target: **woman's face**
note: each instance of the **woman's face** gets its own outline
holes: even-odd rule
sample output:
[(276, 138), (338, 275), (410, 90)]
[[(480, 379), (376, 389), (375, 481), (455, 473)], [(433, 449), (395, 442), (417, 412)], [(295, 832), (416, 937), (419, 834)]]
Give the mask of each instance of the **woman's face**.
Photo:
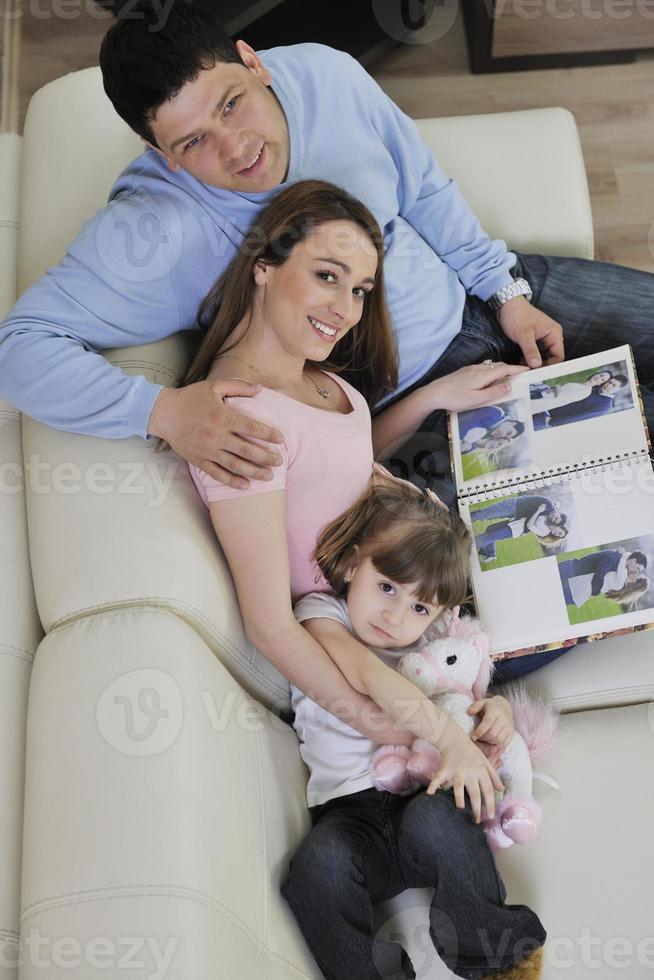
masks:
[(604, 370), (595, 373), (589, 377), (588, 382), (591, 386), (595, 386), (602, 385), (609, 380), (612, 376), (609, 371)]
[(254, 316), (289, 356), (317, 361), (329, 358), (336, 344), (361, 320), (368, 293), (372, 290), (378, 262), (376, 249), (366, 232), (353, 221), (339, 220), (322, 224), (311, 231), (304, 240), (294, 247), (288, 259), (280, 267), (257, 262), (254, 273), (256, 286)]

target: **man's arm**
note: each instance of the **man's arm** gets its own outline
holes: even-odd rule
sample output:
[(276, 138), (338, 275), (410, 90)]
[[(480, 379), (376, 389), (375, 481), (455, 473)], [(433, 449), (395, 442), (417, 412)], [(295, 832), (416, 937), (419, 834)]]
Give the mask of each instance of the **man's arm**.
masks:
[(247, 439), (252, 436), (274, 444), (282, 437), (271, 428), (248, 419), (226, 406), (222, 398), (233, 395), (252, 396), (259, 388), (244, 382), (202, 382), (184, 389), (166, 388), (139, 375), (128, 375), (97, 352), (103, 349), (147, 344), (194, 325), (199, 305), (231, 257), (234, 249), (217, 227), (210, 234), (188, 203), (186, 210), (165, 200), (154, 205), (151, 196), (132, 193), (115, 199), (84, 226), (61, 262), (22, 295), (0, 329), (0, 395), (21, 411), (54, 428), (112, 439), (164, 437), (178, 454), (228, 485), (245, 488), (248, 478), (260, 478), (280, 461), (269, 446), (256, 445)]
[(596, 596), (601, 593), (605, 576), (608, 572), (615, 571), (620, 564), (620, 560), (626, 557), (615, 550), (607, 550), (601, 552), (596, 555), (595, 569), (591, 583), (591, 595)]
[(371, 118), (380, 137), (391, 154), (398, 172), (398, 196), (399, 212), (430, 246), (441, 259), (454, 269), (467, 291), (485, 300), (502, 287), (514, 281), (509, 271), (516, 261), (516, 256), (508, 251), (504, 241), (490, 239), (471, 210), (460, 191), (457, 183), (444, 174), (433, 155), (420, 136), (416, 123), (394, 103), (364, 69), (360, 68), (361, 77), (367, 88)]

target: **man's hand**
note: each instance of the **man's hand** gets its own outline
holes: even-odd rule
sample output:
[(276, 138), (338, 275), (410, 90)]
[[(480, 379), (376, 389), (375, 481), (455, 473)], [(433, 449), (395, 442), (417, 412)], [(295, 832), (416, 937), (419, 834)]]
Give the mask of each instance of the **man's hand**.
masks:
[[(524, 297), (520, 296), (508, 301), (497, 311), (497, 317), (505, 335), (520, 347), (525, 363), (531, 368), (558, 363), (564, 360), (563, 332), (561, 325), (546, 314), (534, 307)], [(540, 353), (543, 349), (544, 361)]]
[(473, 741), (481, 743), (485, 746), (492, 747), (491, 751), (485, 752), (489, 759), (494, 762), (501, 757), (513, 737), (515, 731), (511, 706), (507, 699), (501, 696), (496, 696), (475, 701), (468, 709), (468, 715), (480, 715), (481, 719), (471, 735)]
[(268, 480), (273, 478), (272, 467), (282, 463), (282, 456), (270, 449), (248, 441), (253, 438), (272, 443), (283, 443), (283, 436), (278, 430), (229, 408), (224, 402), (225, 397), (245, 396), (252, 397), (260, 391), (262, 387), (240, 380), (212, 380), (208, 379), (179, 389), (163, 388), (155, 402), (148, 423), (148, 433), (165, 439), (180, 456), (223, 484), (242, 489), (249, 488), (249, 479)]

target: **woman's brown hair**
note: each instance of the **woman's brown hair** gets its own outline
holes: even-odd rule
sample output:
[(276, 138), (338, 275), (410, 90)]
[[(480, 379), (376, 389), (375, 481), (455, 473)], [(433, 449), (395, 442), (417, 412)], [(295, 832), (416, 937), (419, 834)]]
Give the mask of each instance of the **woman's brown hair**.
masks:
[(273, 266), (280, 266), (288, 259), (294, 247), (306, 238), (312, 229), (327, 222), (345, 220), (352, 221), (364, 230), (377, 250), (378, 264), (374, 287), (365, 299), (361, 321), (335, 345), (330, 361), (315, 362), (314, 366), (340, 374), (362, 393), (372, 408), (383, 396), (397, 387), (398, 355), (385, 298), (383, 267), (384, 246), (382, 233), (376, 220), (367, 207), (344, 190), (325, 181), (307, 180), (294, 184), (277, 195), (269, 205), (259, 213), (230, 265), (215, 283), (200, 307), (198, 321), (204, 335), (181, 383), (183, 387), (205, 379), (218, 352), (225, 353), (235, 345), (224, 346), (234, 329), (246, 316), (251, 307), (255, 291), (254, 268), (258, 260)]
[(374, 474), (365, 491), (352, 507), (326, 527), (320, 535), (314, 557), (324, 577), (338, 597), (346, 594), (345, 573), (354, 562), (369, 556), (378, 572), (399, 584), (419, 583), (417, 596), (420, 601), (452, 608), (465, 600), (469, 593), (468, 587), (471, 541), (470, 533), (460, 517), (446, 508), (435, 496), (421, 491), (406, 481), (396, 479), (377, 465)]

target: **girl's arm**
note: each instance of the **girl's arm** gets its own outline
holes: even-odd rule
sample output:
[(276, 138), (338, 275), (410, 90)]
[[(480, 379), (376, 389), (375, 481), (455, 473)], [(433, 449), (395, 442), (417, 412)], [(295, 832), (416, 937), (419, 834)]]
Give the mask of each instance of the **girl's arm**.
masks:
[(285, 517), (285, 491), (272, 491), (254, 495), (245, 495), (209, 503), (211, 518), (233, 576), (247, 637), (287, 679), (315, 702), (378, 744), (394, 743), (411, 745), (413, 734), (401, 725), (395, 725), (372, 700), (354, 689), (320, 646), (296, 620), (292, 610)]
[(373, 451), (376, 459), (417, 431), (426, 417), (436, 410), (460, 411), (481, 406), (510, 392), (510, 385), (506, 383), (510, 376), (527, 371), (528, 367), (521, 365), (508, 365), (497, 361), (491, 369), (488, 365), (473, 365), (467, 366), (417, 389), (377, 415), (372, 420)]

